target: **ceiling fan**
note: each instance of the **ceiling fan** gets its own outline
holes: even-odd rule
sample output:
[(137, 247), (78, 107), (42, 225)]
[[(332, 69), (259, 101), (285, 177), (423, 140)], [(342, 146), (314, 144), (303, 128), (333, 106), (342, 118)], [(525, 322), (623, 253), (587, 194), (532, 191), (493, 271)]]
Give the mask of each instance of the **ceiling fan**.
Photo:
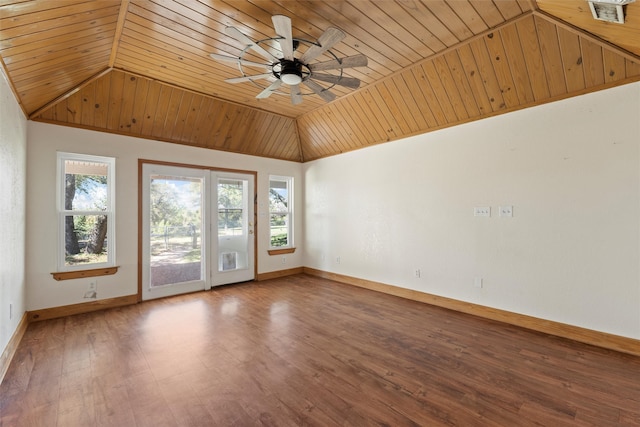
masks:
[[(327, 102), (333, 101), (336, 96), (329, 89), (337, 85), (355, 89), (361, 84), (359, 79), (342, 75), (345, 68), (367, 66), (367, 57), (361, 54), (339, 58), (330, 49), (347, 35), (339, 29), (330, 26), (315, 42), (293, 37), (291, 19), (283, 15), (273, 15), (272, 20), (277, 37), (254, 41), (233, 26), (225, 27), (225, 33), (246, 46), (238, 57), (210, 53), (211, 57), (216, 60), (237, 63), (243, 76), (224, 80), (229, 83), (252, 82), (263, 90), (255, 97), (259, 99), (267, 98), (274, 93), (289, 94), (293, 105), (302, 103), (302, 96), (316, 94)], [(259, 79), (271, 82), (267, 87), (259, 84)], [(254, 74), (256, 68), (266, 70), (266, 73)], [(253, 53), (257, 54), (258, 59), (251, 58)], [(303, 92), (302, 85), (311, 92)], [(334, 73), (326, 73), (321, 71), (331, 71)]]

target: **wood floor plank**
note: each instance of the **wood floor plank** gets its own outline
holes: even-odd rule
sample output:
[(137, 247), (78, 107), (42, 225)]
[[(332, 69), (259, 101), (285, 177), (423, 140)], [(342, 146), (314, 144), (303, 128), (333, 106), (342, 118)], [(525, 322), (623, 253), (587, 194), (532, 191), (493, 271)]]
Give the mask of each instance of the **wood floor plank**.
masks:
[(347, 426), (394, 425), (534, 426), (539, 425), (569, 426), (640, 425), (640, 358), (384, 294), (305, 275), (221, 287), (208, 291), (142, 303), (137, 305), (34, 323), (28, 329), (0, 388), (0, 426), (80, 426), (101, 425), (152, 426), (343, 425)]

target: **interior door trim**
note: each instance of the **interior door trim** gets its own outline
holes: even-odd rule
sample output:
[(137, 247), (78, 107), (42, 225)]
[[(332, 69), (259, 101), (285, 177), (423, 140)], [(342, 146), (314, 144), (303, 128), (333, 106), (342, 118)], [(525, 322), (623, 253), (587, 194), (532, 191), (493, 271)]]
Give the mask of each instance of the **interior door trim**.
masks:
[(138, 159), (138, 257), (137, 262), (138, 266), (137, 283), (138, 281), (137, 292), (138, 302), (142, 301), (143, 251), (143, 220), (142, 216), (143, 208), (143, 186), (144, 182), (143, 175), (143, 166), (147, 164), (178, 167), (205, 170), (217, 172), (223, 172), (253, 175), (254, 179), (253, 200), (254, 207), (253, 212), (254, 236), (254, 280), (257, 280), (258, 274), (258, 218), (257, 199), (258, 175), (257, 171), (216, 167), (215, 166), (199, 165), (184, 163), (169, 162), (147, 159)]

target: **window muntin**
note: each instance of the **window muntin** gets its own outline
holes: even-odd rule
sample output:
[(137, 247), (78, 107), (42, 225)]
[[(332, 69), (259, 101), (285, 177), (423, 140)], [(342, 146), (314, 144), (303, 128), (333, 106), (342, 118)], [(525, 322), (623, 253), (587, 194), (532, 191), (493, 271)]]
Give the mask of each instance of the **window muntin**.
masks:
[(270, 229), (270, 248), (286, 248), (293, 247), (293, 205), (292, 201), (293, 195), (293, 177), (270, 176), (269, 185), (269, 207)]
[(114, 158), (69, 153), (58, 153), (58, 206), (59, 228), (58, 271), (70, 271), (115, 266), (114, 249), (115, 245), (114, 236), (115, 210), (114, 188), (115, 162)]

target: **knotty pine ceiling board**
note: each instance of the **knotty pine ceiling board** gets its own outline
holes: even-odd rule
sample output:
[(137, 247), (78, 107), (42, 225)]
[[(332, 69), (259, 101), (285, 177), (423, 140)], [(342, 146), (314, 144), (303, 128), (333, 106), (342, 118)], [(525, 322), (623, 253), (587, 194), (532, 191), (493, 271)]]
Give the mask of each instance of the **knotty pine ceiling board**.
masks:
[(640, 80), (640, 61), (630, 55), (621, 55), (617, 49), (590, 36), (581, 34), (541, 14), (532, 14), (516, 20), (480, 37), (473, 38), (451, 50), (426, 60), (332, 103), (305, 114), (298, 119), (303, 157), (305, 161), (362, 148), (362, 141), (356, 129), (383, 129), (371, 135), (367, 145), (386, 142), (552, 101), (621, 83)]
[(640, 2), (637, 1), (624, 6), (625, 10), (625, 24), (620, 24), (597, 20), (593, 18), (587, 1), (583, 0), (537, 0), (537, 4), (540, 10), (561, 20), (570, 24), (575, 27), (580, 28), (594, 35), (634, 54), (640, 56)]
[[(305, 1), (283, 0), (153, 0), (0, 0), (0, 64), (25, 114), (32, 119), (202, 147), (300, 161), (311, 160), (615, 85), (638, 80), (640, 1), (626, 7), (627, 23), (623, 26), (592, 20), (584, 0), (323, 0)], [(294, 37), (314, 41), (331, 25), (344, 30), (346, 38), (331, 49), (339, 58), (364, 53), (369, 65), (345, 70), (345, 76), (361, 79), (360, 89), (333, 88), (338, 100), (327, 104), (316, 95), (304, 96), (304, 103), (293, 107), (288, 96), (275, 94), (266, 99), (255, 99), (266, 82), (230, 84), (223, 80), (241, 75), (236, 65), (210, 59), (210, 52), (238, 56), (244, 47), (224, 32), (232, 25), (256, 41), (276, 36), (271, 19), (275, 13), (291, 17)], [(578, 28), (584, 28), (601, 38), (594, 37)], [(605, 41), (624, 47), (624, 52)]]
[(295, 123), (294, 119), (220, 100), (125, 72), (115, 70), (85, 85), (78, 91), (38, 114), (33, 120), (85, 128), (89, 129), (206, 148), (295, 161), (301, 161)]
[(6, 71), (22, 106), (28, 114), (34, 111), (74, 88), (107, 67), (113, 43), (120, 3), (111, 1), (69, 1), (58, 1), (24, 2), (0, 7), (0, 53)]
[[(360, 79), (364, 87), (490, 28), (529, 11), (532, 3), (527, 0), (460, 0), (455, 2), (407, 0), (389, 1), (357, 0), (291, 1), (256, 0), (246, 1), (231, 0), (211, 2), (191, 0), (152, 1), (148, 0), (98, 1), (75, 0), (25, 1), (9, 1), (0, 4), (0, 52), (10, 79), (27, 115), (64, 96), (102, 71), (110, 67), (232, 102), (294, 118), (326, 104), (316, 95), (305, 96), (303, 104), (294, 107), (287, 96), (273, 95), (267, 99), (255, 99), (265, 82), (229, 84), (224, 79), (238, 76), (240, 72), (234, 63), (221, 63), (210, 58), (209, 53), (239, 55), (244, 46), (225, 34), (225, 26), (234, 26), (255, 41), (275, 36), (271, 18), (275, 13), (291, 16), (294, 37), (315, 41), (329, 26), (338, 26), (348, 35), (331, 50), (340, 57), (363, 53), (369, 60), (369, 66), (344, 70), (346, 76)], [(337, 86), (331, 89), (340, 98), (353, 90)]]

